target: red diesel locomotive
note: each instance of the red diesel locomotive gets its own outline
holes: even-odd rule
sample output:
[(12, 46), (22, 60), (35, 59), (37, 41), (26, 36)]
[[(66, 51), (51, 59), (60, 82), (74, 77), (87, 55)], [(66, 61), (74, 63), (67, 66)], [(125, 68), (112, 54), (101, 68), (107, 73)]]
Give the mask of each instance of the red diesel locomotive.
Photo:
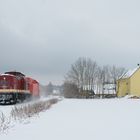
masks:
[(34, 79), (25, 77), (25, 75), (19, 72), (12, 71), (10, 72), (5, 72), (5, 74), (1, 74), (0, 77), (0, 103), (3, 104), (15, 104), (15, 103), (23, 101), (27, 99), (31, 99), (31, 97), (39, 97), (39, 83), (35, 80)]

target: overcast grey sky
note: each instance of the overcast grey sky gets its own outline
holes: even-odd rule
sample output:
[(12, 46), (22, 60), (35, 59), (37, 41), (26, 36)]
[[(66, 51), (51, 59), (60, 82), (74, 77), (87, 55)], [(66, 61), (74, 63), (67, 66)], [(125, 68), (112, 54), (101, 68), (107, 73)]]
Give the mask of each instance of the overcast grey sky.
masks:
[(14, 70), (21, 71), (28, 75), (32, 76), (44, 84), (48, 83), (50, 81), (57, 83), (61, 82), (65, 74), (69, 69), (71, 64), (79, 57), (89, 57), (96, 61), (100, 65), (107, 65), (105, 64), (121, 66), (128, 68), (132, 68), (135, 67), (137, 63), (140, 63), (140, 20), (139, 16), (140, 12), (140, 0), (1, 0), (0, 3), (0, 71), (1, 73), (5, 71)]

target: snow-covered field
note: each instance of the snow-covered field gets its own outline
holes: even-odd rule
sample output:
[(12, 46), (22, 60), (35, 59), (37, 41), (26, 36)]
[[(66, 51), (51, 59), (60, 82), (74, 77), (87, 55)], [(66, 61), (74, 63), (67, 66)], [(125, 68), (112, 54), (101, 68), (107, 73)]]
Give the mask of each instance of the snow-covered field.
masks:
[[(17, 140), (39, 140), (43, 139), (47, 140), (140, 140), (140, 133), (139, 135), (140, 127), (140, 99), (98, 99), (100, 100), (93, 99), (89, 100), (73, 99), (64, 99), (51, 107), (50, 109), (45, 112), (40, 113), (39, 117), (34, 117), (30, 119), (30, 123), (26, 124), (19, 124), (19, 123), (12, 128), (5, 134), (1, 134), (0, 137), (1, 140), (8, 140), (12, 139)], [(9, 109), (7, 107), (5, 110)], [(5, 106), (2, 107), (5, 108)]]

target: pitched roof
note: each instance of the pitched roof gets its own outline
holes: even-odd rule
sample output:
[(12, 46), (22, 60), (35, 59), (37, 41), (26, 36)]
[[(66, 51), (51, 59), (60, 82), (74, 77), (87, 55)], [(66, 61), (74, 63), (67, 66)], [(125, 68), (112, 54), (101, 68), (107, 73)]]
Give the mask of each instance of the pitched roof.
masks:
[(121, 79), (130, 78), (140, 67), (139, 66), (131, 70), (129, 70), (125, 73), (118, 79)]

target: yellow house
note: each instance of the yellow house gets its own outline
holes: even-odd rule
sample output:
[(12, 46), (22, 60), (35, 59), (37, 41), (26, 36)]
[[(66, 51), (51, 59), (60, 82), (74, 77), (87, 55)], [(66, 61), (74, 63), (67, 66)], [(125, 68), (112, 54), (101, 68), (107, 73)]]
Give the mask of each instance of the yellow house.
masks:
[(140, 67), (135, 68), (134, 70), (130, 70), (121, 76), (117, 81), (117, 90), (116, 88), (117, 92), (117, 96), (119, 97), (122, 97), (126, 95), (132, 95), (140, 97)]

